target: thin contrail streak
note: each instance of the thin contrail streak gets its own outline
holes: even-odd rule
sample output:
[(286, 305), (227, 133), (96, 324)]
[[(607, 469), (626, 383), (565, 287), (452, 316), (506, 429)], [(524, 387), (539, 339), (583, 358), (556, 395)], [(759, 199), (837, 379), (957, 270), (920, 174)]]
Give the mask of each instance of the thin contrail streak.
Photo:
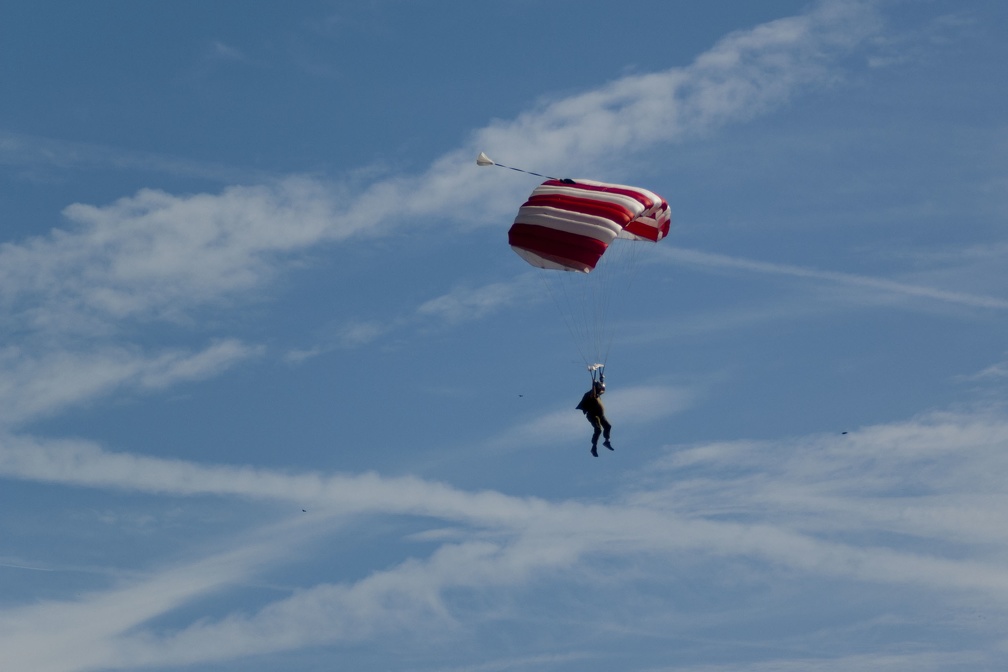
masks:
[(758, 261), (674, 247), (665, 247), (663, 254), (679, 263), (685, 263), (697, 266), (735, 269), (765, 274), (780, 275), (813, 279), (853, 286), (871, 288), (893, 293), (932, 299), (965, 306), (999, 310), (1008, 310), (1008, 300), (996, 297), (944, 290), (874, 277), (833, 271), (826, 271), (799, 266)]

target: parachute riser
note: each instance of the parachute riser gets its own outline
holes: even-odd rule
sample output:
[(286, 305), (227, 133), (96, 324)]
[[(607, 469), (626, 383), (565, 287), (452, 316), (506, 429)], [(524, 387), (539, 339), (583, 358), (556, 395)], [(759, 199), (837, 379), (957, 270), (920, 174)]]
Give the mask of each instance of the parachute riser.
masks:
[(497, 163), (488, 157), (485, 153), (481, 152), (477, 158), (477, 166), (493, 166), (510, 169), (510, 170), (548, 179), (553, 180), (560, 180), (560, 178), (553, 177), (530, 171)]

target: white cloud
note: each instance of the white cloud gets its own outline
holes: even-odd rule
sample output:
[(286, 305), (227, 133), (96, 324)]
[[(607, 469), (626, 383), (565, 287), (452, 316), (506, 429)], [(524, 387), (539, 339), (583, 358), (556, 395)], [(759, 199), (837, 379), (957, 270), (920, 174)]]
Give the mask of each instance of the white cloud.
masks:
[(0, 350), (0, 423), (7, 426), (46, 415), (108, 394), (118, 389), (158, 390), (180, 382), (188, 382), (206, 379), (240, 362), (261, 354), (261, 349), (230, 339), (214, 343), (199, 352), (173, 350), (148, 356), (134, 347), (107, 347), (92, 351), (76, 352), (65, 350), (47, 351), (40, 355), (15, 347)]
[[(209, 465), (108, 451), (93, 442), (0, 435), (0, 474), (7, 478), (166, 497), (201, 495), (309, 504), (311, 520), (267, 528), (258, 537), (220, 540), (230, 549), (151, 570), (149, 575), (71, 599), (0, 607), (0, 668), (56, 671), (212, 661), (336, 642), (387, 641), (388, 634), (428, 633), (420, 623), (450, 631), (463, 622), (458, 591), (490, 597), (499, 586), (527, 588), (546, 575), (553, 583), (588, 581), (601, 558), (633, 559), (642, 575), (662, 581), (669, 567), (729, 558), (757, 574), (783, 569), (791, 574), (878, 585), (906, 585), (936, 595), (1008, 594), (1005, 535), (995, 514), (1008, 500), (1002, 480), (1008, 427), (998, 415), (960, 413), (859, 430), (849, 435), (676, 448), (612, 504), (516, 497), (493, 491), (469, 491), (418, 478), (283, 471), (236, 465)], [(496, 173), (472, 166), (476, 149), (506, 148), (507, 161), (541, 167), (561, 156), (565, 165), (592, 166), (621, 149), (630, 152), (696, 135), (780, 105), (801, 89), (831, 81), (832, 59), (876, 29), (873, 12), (861, 3), (823, 3), (808, 14), (729, 36), (689, 67), (623, 79), (477, 131), (470, 145), (442, 157), (423, 175), (378, 181), (351, 199), (322, 182), (300, 179), (184, 197), (146, 190), (107, 206), (76, 204), (66, 210), (70, 228), (0, 248), (0, 302), (18, 328), (54, 339), (34, 349), (14, 346), (0, 353), (0, 397), (7, 423), (33, 418), (120, 389), (151, 390), (205, 377), (262, 352), (255, 346), (224, 339), (199, 351), (101, 346), (68, 354), (60, 334), (109, 335), (120, 321), (170, 319), (261, 287), (293, 257), (317, 245), (360, 235), (383, 235), (432, 213), (468, 226), (511, 211), (519, 186), (503, 186)], [(301, 540), (332, 535), (335, 520), (403, 517), (420, 518), (453, 534), (422, 537), (435, 550), (395, 560), (367, 575), (304, 587), (268, 604), (167, 628), (149, 621), (289, 559)], [(679, 251), (679, 261), (834, 282), (977, 307), (1003, 309), (1004, 300), (838, 273)], [(514, 301), (516, 286), (494, 284), (480, 288), (461, 288), (424, 304), (409, 319), (464, 320)], [(691, 394), (667, 387), (614, 389), (607, 403), (625, 422), (649, 422), (672, 414), (691, 404)], [(532, 419), (506, 437), (550, 441), (587, 426), (572, 408)], [(341, 343), (369, 342), (399, 323), (356, 322), (341, 333)], [(290, 354), (295, 361), (319, 353), (311, 349)], [(896, 667), (903, 661), (871, 658)]]
[[(353, 235), (387, 235), (409, 220), (411, 227), (428, 215), (470, 225), (492, 220), (511, 210), (523, 186), (503, 183), (494, 172), (474, 166), (476, 149), (505, 150), (509, 158), (539, 166), (560, 155), (566, 165), (589, 166), (616, 153), (636, 151), (704, 132), (717, 125), (737, 121), (781, 103), (805, 86), (820, 84), (837, 55), (868, 37), (878, 27), (870, 7), (859, 3), (824, 3), (806, 15), (785, 19), (727, 37), (688, 67), (624, 78), (600, 88), (549, 103), (510, 122), (497, 122), (475, 133), (471, 143), (436, 160), (424, 174), (383, 179), (353, 192), (306, 178), (293, 178), (262, 186), (228, 188), (221, 193), (175, 196), (148, 189), (104, 207), (77, 203), (64, 209), (72, 227), (20, 243), (9, 243), (0, 248), (0, 303), (30, 329), (48, 332), (108, 329), (121, 319), (173, 319), (203, 305), (258, 289), (293, 256), (319, 243), (342, 240)], [(508, 300), (488, 293), (432, 303), (421, 309), (455, 319), (461, 310), (486, 310), (486, 299)]]
[(284, 357), (288, 362), (297, 364), (325, 353), (340, 349), (350, 349), (368, 345), (382, 338), (417, 326), (438, 328), (456, 325), (463, 322), (481, 319), (519, 303), (526, 305), (543, 300), (542, 296), (534, 291), (536, 284), (532, 275), (526, 274), (508, 282), (496, 282), (477, 287), (461, 286), (422, 302), (411, 315), (394, 317), (387, 320), (353, 318), (329, 329), (327, 334), (313, 347), (292, 350)]
[(257, 539), (245, 540), (229, 550), (154, 573), (140, 580), (125, 581), (106, 590), (93, 592), (68, 601), (44, 601), (0, 610), (0, 664), (6, 669), (29, 669), (45, 672), (131, 667), (153, 661), (134, 659), (129, 642), (120, 641), (121, 636), (149, 619), (169, 611), (201, 595), (238, 582), (282, 555), (280, 547), (268, 542), (270, 535), (266, 534)]
[(1008, 360), (1004, 360), (990, 365), (975, 374), (962, 377), (959, 379), (970, 382), (997, 382), (1008, 377)]
[(204, 195), (177, 197), (149, 189), (105, 207), (74, 204), (64, 211), (75, 227), (17, 244), (8, 243), (0, 247), (0, 302), (31, 329), (47, 332), (76, 331), (88, 323), (98, 328), (128, 318), (164, 318), (257, 287), (274, 273), (278, 258), (326, 240), (348, 236), (352, 231), (338, 224), (331, 198), (318, 183), (293, 178), (272, 186), (230, 188), (218, 196)]
[[(838, 531), (881, 531), (971, 544), (1008, 543), (1008, 536), (996, 515), (1008, 501), (1008, 493), (995, 476), (1008, 466), (1003, 450), (1008, 434), (1008, 424), (995, 408), (971, 413), (934, 413), (905, 422), (863, 428), (849, 433), (801, 437), (788, 441), (715, 443), (675, 450), (665, 460), (666, 476), (680, 483), (671, 493), (679, 510), (749, 512), (765, 520), (786, 520), (796, 529), (834, 533)], [(736, 473), (731, 479), (722, 475), (730, 470)]]
[(248, 60), (245, 54), (239, 49), (220, 40), (214, 40), (211, 44), (213, 54), (218, 58), (225, 61), (244, 62)]
[(567, 165), (590, 165), (618, 151), (631, 152), (705, 132), (714, 126), (739, 120), (779, 104), (805, 86), (818, 85), (830, 70), (830, 59), (868, 37), (877, 28), (872, 10), (858, 3), (824, 3), (810, 13), (728, 36), (690, 66), (657, 73), (625, 77), (601, 88), (549, 103), (510, 122), (498, 122), (475, 133), (472, 144), (438, 158), (423, 175), (381, 179), (351, 196), (321, 182), (296, 177), (264, 186), (228, 188), (219, 194), (176, 196), (149, 189), (106, 206), (73, 204), (64, 211), (74, 227), (19, 244), (7, 244), (0, 248), (0, 299), (12, 306), (27, 301), (40, 307), (29, 313), (36, 325), (53, 325), (57, 307), (114, 319), (130, 316), (162, 315), (255, 288), (276, 271), (284, 257), (325, 241), (341, 240), (353, 234), (386, 235), (408, 220), (414, 227), (418, 217), (436, 215), (474, 224), (512, 210), (519, 185), (505, 186), (492, 171), (474, 166), (476, 148), (505, 150), (509, 159), (540, 166), (560, 155)]
[(151, 153), (130, 150), (83, 142), (74, 142), (0, 130), (0, 165), (10, 165), (30, 168), (33, 173), (50, 169), (86, 169), (96, 166), (195, 177), (216, 182), (257, 182), (269, 180), (274, 176), (266, 172)]
[(352, 230), (340, 224), (331, 194), (318, 182), (292, 178), (269, 186), (231, 188), (218, 195), (175, 196), (148, 189), (104, 207), (75, 204), (64, 210), (73, 227), (22, 242), (0, 245), (0, 308), (4, 309), (6, 326), (22, 343), (0, 352), (0, 395), (5, 402), (0, 418), (9, 423), (48, 414), (72, 404), (89, 401), (118, 389), (154, 389), (208, 377), (262, 351), (259, 347), (224, 338), (198, 353), (175, 347), (152, 347), (148, 352), (136, 346), (108, 345), (136, 326), (155, 320), (183, 321), (196, 309), (248, 294), (272, 278), (287, 256), (323, 242), (352, 235)]
[[(985, 657), (969, 651), (949, 652), (914, 651), (910, 652), (881, 652), (869, 654), (820, 655), (814, 656), (803, 653), (793, 657), (746, 662), (745, 667), (746, 672), (849, 672), (853, 670), (871, 670), (875, 672), (945, 672), (958, 669), (985, 669), (990, 661)], [(737, 672), (739, 665), (705, 664), (701, 665), (675, 665), (664, 668), (664, 672)]]
[[(654, 385), (612, 388), (606, 393), (604, 400), (608, 418), (618, 424), (614, 426), (614, 441), (618, 443), (617, 437), (621, 428), (625, 430), (628, 426), (657, 421), (683, 411), (693, 403), (695, 392), (678, 387)], [(567, 409), (551, 411), (524, 421), (491, 441), (491, 445), (499, 447), (508, 446), (528, 447), (532, 448), (568, 442), (572, 436), (585, 436), (586, 445), (592, 430), (581, 412), (575, 409), (578, 399), (572, 399)]]
[[(640, 572), (665, 572), (667, 567), (728, 559), (745, 563), (754, 577), (777, 571), (868, 586), (905, 586), (939, 600), (950, 593), (962, 600), (1008, 595), (1008, 574), (999, 560), (1008, 549), (1008, 538), (996, 515), (1008, 501), (1003, 479), (1008, 423), (997, 413), (983, 411), (936, 414), (900, 423), (863, 428), (847, 435), (798, 437), (793, 440), (704, 445), (673, 450), (663, 463), (652, 465), (622, 498), (604, 505), (581, 501), (515, 497), (492, 491), (467, 491), (416, 478), (284, 472), (227, 465), (212, 466), (107, 452), (92, 443), (5, 437), (0, 447), (0, 472), (9, 477), (180, 496), (199, 494), (309, 502), (313, 516), (295, 518), (230, 543), (232, 549), (170, 567), (75, 602), (6, 607), (0, 614), (0, 661), (33, 669), (76, 670), (88, 665), (131, 668), (156, 661), (163, 665), (213, 661), (311, 646), (423, 635), (431, 629), (448, 638), (469, 614), (459, 593), (484, 595), (536, 585), (538, 581), (588, 581), (603, 558), (634, 557), (635, 572), (625, 577), (628, 588)], [(248, 578), (265, 566), (290, 561), (305, 540), (330, 534), (346, 520), (405, 515), (421, 518), (453, 533), (422, 538), (436, 548), (425, 557), (413, 555), (363, 577), (303, 588), (253, 610), (197, 621), (176, 629), (146, 628), (144, 622), (232, 581)], [(51, 647), (38, 646), (34, 632), (45, 632)], [(623, 585), (620, 576), (609, 576), (608, 590)], [(650, 618), (646, 607), (637, 616)]]
[(497, 282), (475, 288), (459, 287), (450, 292), (426, 301), (417, 308), (417, 316), (435, 318), (450, 323), (455, 323), (480, 318), (521, 301), (526, 301), (535, 296), (531, 289), (534, 281), (528, 274), (513, 282)]
[(891, 295), (919, 298), (968, 307), (996, 310), (1008, 310), (1008, 299), (998, 297), (951, 291), (869, 276), (833, 271), (826, 271), (800, 266), (759, 261), (674, 247), (665, 245), (656, 253), (678, 264), (688, 264), (702, 268), (729, 269), (765, 274), (787, 276), (814, 280), (871, 290), (876, 298), (879, 291)]
[(778, 20), (727, 36), (685, 68), (622, 78), (604, 87), (543, 105), (539, 110), (523, 114), (513, 122), (500, 122), (476, 134), (480, 148), (512, 165), (537, 166), (548, 172), (555, 170), (557, 157), (563, 157), (564, 165), (586, 166), (619, 152), (631, 152), (705, 133), (724, 124), (747, 119), (782, 104), (802, 89), (831, 82), (833, 59), (866, 40), (881, 27), (870, 4), (855, 2), (821, 3), (807, 14)]

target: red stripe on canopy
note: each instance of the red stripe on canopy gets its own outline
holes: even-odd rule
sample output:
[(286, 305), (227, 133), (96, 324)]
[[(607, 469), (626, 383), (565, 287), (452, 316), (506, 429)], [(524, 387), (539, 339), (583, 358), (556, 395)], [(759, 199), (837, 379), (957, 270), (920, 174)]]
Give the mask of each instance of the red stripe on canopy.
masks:
[(649, 197), (637, 190), (608, 184), (591, 185), (576, 181), (568, 182), (557, 180), (547, 180), (540, 186), (551, 186), (571, 188), (589, 191), (613, 193), (630, 197), (642, 204), (646, 210), (656, 204)]
[(530, 252), (544, 259), (576, 271), (587, 272), (593, 269), (607, 248), (607, 243), (594, 238), (537, 225), (516, 223), (509, 229), (509, 242), (511, 246)]
[(624, 227), (627, 232), (645, 239), (656, 242), (667, 236), (670, 226), (669, 220), (662, 222), (660, 228), (646, 222), (639, 220), (634, 220)]
[(636, 214), (617, 204), (562, 194), (541, 194), (539, 195), (532, 195), (522, 207), (530, 206), (551, 207), (579, 213), (603, 217), (624, 228)]

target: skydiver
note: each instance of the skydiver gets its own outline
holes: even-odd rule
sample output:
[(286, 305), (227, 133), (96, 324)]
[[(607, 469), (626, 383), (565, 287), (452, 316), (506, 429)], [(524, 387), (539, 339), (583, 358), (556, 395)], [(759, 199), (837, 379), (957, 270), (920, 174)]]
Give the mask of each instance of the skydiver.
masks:
[(598, 380), (593, 380), (592, 388), (585, 393), (576, 408), (582, 411), (594, 429), (592, 440), (591, 454), (597, 458), (597, 443), (600, 435), (604, 436), (604, 446), (610, 450), (614, 450), (610, 442), (611, 425), (605, 415), (604, 407), (601, 401), (601, 395), (605, 393), (604, 375)]

